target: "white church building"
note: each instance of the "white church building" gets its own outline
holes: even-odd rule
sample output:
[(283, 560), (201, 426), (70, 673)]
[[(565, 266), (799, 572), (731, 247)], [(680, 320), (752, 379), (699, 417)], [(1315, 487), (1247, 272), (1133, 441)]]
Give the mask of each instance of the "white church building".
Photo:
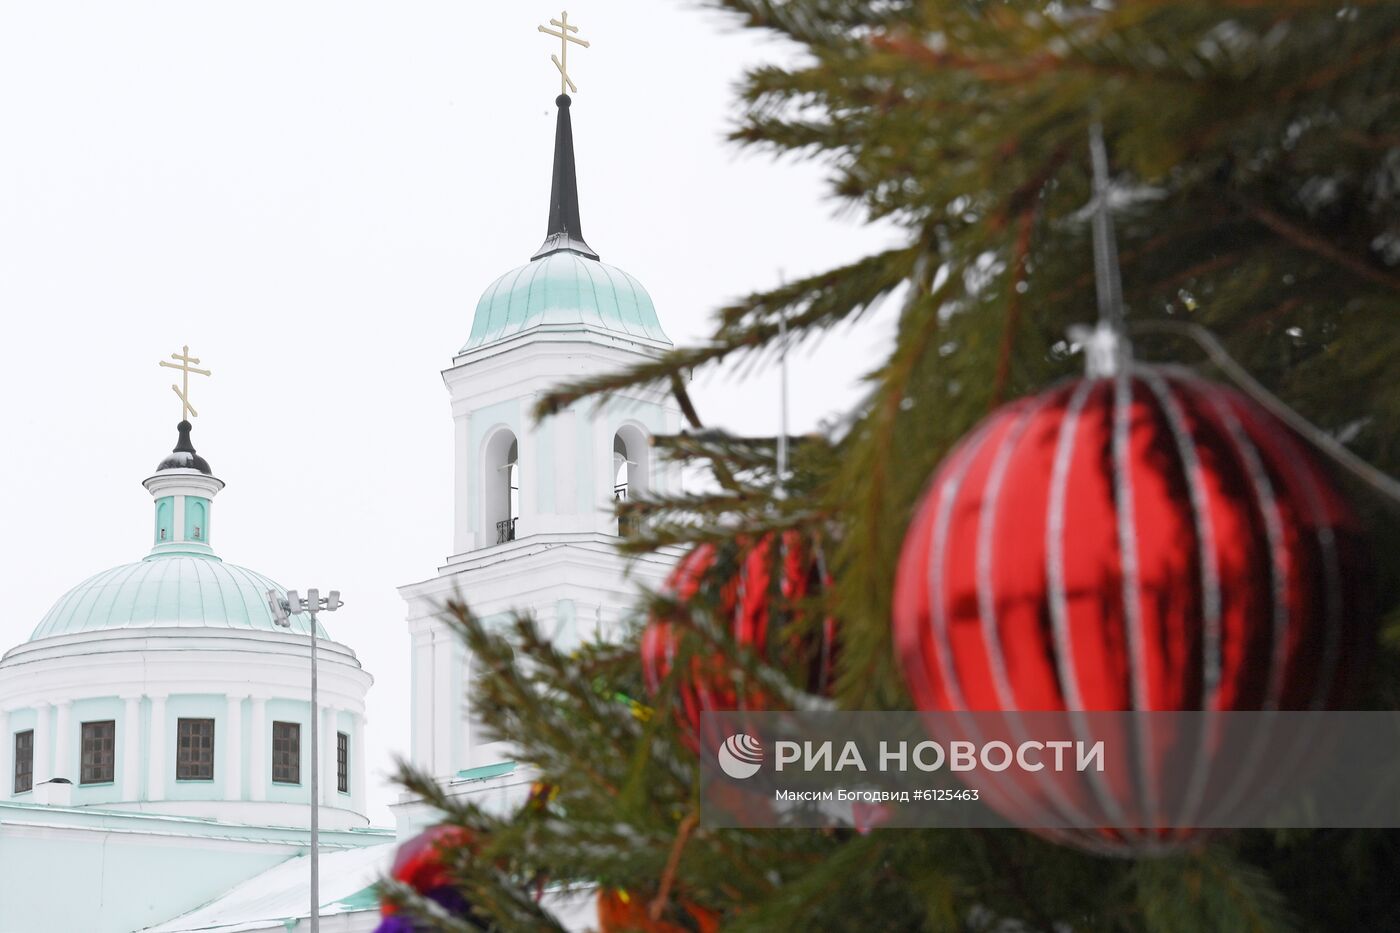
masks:
[[(374, 883), (388, 869), (396, 843), (435, 819), (426, 806), (406, 797), (395, 806), (396, 828), (371, 828), (365, 815), (364, 706), (372, 680), (351, 649), (319, 631), (320, 748), (310, 748), (309, 619), (295, 616), (291, 631), (277, 626), (266, 599), (273, 580), (219, 558), (211, 542), (212, 503), (224, 484), (194, 448), (189, 422), (181, 422), (176, 448), (143, 483), (154, 500), (148, 553), (90, 578), (60, 597), (27, 640), (0, 659), (0, 933), (307, 931), (309, 814), (320, 808), (322, 931), (372, 931), (378, 922)], [(467, 712), (473, 665), (458, 638), (438, 616), (445, 601), (459, 597), (488, 621), (528, 610), (565, 646), (616, 629), (635, 604), (638, 586), (658, 587), (674, 563), (674, 554), (628, 561), (617, 552), (616, 499), (673, 487), (675, 480), (652, 460), (651, 437), (678, 429), (680, 414), (663, 390), (630, 393), (601, 406), (584, 402), (537, 423), (530, 412), (544, 392), (564, 382), (619, 369), (670, 348), (648, 293), (634, 277), (601, 261), (581, 233), (569, 97), (559, 96), (548, 235), (528, 263), (499, 277), (483, 293), (465, 343), (444, 370), (454, 442), (452, 553), (431, 577), (402, 587), (411, 642), (412, 704), (408, 756), (456, 794), (479, 794), (504, 807), (523, 799), (532, 777), (514, 763), (509, 742), (489, 742)], [(306, 776), (312, 756), (319, 756), (323, 793), (312, 801)], [(591, 924), (591, 899), (579, 896), (567, 922)]]
[(439, 617), (443, 603), (457, 597), (487, 620), (526, 610), (565, 647), (615, 628), (636, 603), (637, 584), (659, 588), (674, 561), (669, 556), (627, 560), (615, 549), (619, 530), (612, 500), (671, 487), (674, 477), (652, 461), (651, 436), (678, 430), (680, 414), (666, 392), (658, 390), (615, 398), (600, 407), (587, 400), (536, 423), (531, 412), (540, 397), (559, 384), (618, 370), (670, 349), (650, 297), (635, 277), (601, 261), (582, 237), (568, 96), (560, 95), (549, 225), (547, 238), (529, 263), (505, 273), (488, 287), (478, 303), (470, 336), (443, 374), (452, 405), (455, 468), (453, 553), (431, 578), (399, 589), (408, 606), (413, 682), (412, 761), (450, 784), (500, 772), (511, 763), (508, 745), (489, 742), (461, 712), (473, 671), (460, 640)]
[[(97, 573), (61, 596), (25, 641), (0, 658), (0, 931), (7, 933), (99, 933), (147, 929), (198, 929), (182, 925), (156, 927), (308, 852), (311, 807), (318, 805), (324, 851), (333, 855), (377, 846), (380, 861), (392, 850), (392, 832), (369, 828), (365, 812), (363, 737), (366, 694), (373, 680), (350, 649), (319, 632), (321, 748), (310, 747), (309, 618), (296, 617), (289, 631), (276, 625), (265, 594), (278, 585), (254, 570), (223, 561), (212, 547), (213, 501), (224, 485), (192, 445), (190, 423), (183, 420), (175, 448), (143, 483), (154, 500), (149, 550), (141, 559)], [(312, 802), (307, 778), (312, 754), (321, 756), (322, 799)]]

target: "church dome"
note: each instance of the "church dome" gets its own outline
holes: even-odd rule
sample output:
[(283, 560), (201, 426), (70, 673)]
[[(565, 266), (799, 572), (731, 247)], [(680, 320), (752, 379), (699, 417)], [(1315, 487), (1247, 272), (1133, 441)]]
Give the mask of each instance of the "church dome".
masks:
[(625, 271), (568, 249), (551, 253), (504, 274), (485, 290), (478, 304), (465, 351), (542, 326), (584, 327), (669, 345), (651, 298), (640, 282)]
[(157, 465), (157, 472), (178, 469), (193, 469), (203, 474), (212, 476), (212, 470), (208, 462), (196, 452), (191, 439), (192, 426), (188, 420), (182, 420), (177, 427), (178, 435), (177, 446)]
[(536, 329), (588, 331), (643, 342), (659, 349), (671, 346), (660, 324), (652, 299), (638, 280), (617, 267), (603, 263), (584, 238), (581, 225), (569, 96), (561, 94), (557, 99), (558, 111), (548, 224), (545, 240), (528, 263), (502, 275), (485, 290), (477, 305), (469, 337), (459, 353), (465, 352)]
[[(122, 629), (231, 629), (248, 631), (288, 632), (275, 622), (267, 597), (268, 590), (285, 591), (272, 580), (254, 571), (222, 561), (210, 546), (210, 523), (213, 500), (225, 484), (211, 474), (207, 461), (198, 455), (192, 442), (190, 422), (182, 420), (177, 427), (178, 443), (143, 484), (156, 501), (152, 548), (143, 560), (114, 567), (84, 581), (64, 594), (41, 620), (28, 640)], [(309, 635), (307, 616), (292, 616), (290, 632)]]
[[(207, 555), (162, 554), (107, 570), (77, 585), (58, 600), (30, 635), (30, 642), (52, 636), (71, 635), (115, 629), (195, 627), (287, 632), (274, 621), (265, 593), (271, 589), (284, 592), (275, 582), (256, 572)], [(308, 634), (306, 617), (294, 616), (290, 632)], [(324, 629), (318, 625), (318, 635), (325, 637)]]

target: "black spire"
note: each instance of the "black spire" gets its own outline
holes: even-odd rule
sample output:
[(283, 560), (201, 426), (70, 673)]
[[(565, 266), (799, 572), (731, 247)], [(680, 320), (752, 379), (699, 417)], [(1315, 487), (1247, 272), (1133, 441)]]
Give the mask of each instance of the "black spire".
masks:
[(556, 100), (558, 111), (548, 231), (545, 241), (531, 259), (539, 259), (556, 252), (569, 250), (595, 260), (599, 258), (582, 237), (571, 121), (569, 111), (571, 100), (567, 94), (561, 94)]
[(157, 466), (157, 472), (169, 469), (193, 469), (207, 475), (212, 475), (211, 467), (206, 460), (197, 454), (191, 440), (192, 426), (190, 422), (183, 420), (176, 426), (179, 434), (177, 443), (170, 454)]

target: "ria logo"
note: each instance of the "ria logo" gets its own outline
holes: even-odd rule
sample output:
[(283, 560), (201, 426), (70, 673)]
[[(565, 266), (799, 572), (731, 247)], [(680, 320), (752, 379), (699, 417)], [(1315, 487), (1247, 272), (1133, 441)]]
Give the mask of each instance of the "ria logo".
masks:
[(740, 733), (731, 736), (723, 742), (718, 751), (717, 756), (720, 767), (727, 776), (736, 779), (748, 779), (760, 770), (763, 760), (763, 746), (757, 739), (747, 734)]

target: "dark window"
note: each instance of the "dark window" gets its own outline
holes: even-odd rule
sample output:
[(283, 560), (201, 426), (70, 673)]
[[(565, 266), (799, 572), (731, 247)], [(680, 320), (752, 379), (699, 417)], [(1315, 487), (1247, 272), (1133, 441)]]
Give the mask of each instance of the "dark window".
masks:
[(272, 780), (277, 783), (300, 784), (300, 723), (273, 722), (273, 745)]
[(176, 780), (214, 780), (214, 747), (215, 721), (211, 719), (195, 719), (179, 718), (177, 724)]
[(31, 791), (33, 784), (33, 730), (24, 730), (16, 733), (14, 737), (14, 794)]
[(346, 733), (337, 732), (337, 790), (342, 793), (349, 793), (349, 737)]
[(81, 761), (80, 784), (111, 783), (114, 779), (115, 741), (115, 722), (111, 720), (92, 722), (83, 722), (81, 729)]

